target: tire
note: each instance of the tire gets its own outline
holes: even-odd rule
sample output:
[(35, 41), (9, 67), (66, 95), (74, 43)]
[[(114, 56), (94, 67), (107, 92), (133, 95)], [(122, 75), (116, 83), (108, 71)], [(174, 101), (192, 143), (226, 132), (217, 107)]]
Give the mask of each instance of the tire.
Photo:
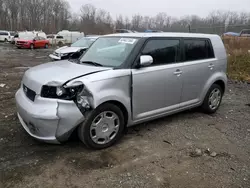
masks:
[(7, 43), (9, 41), (5, 38), (4, 42)]
[(45, 44), (45, 49), (48, 49), (49, 45), (47, 44)]
[(63, 45), (63, 44), (60, 40), (58, 43), (59, 48), (60, 47), (64, 46)]
[[(125, 125), (124, 116), (120, 108), (110, 103), (105, 103), (98, 107), (92, 112), (87, 115), (85, 120), (78, 128), (78, 134), (79, 138), (88, 148), (100, 150), (111, 146), (117, 142), (122, 136)], [(111, 118), (112, 117), (117, 119), (109, 121), (114, 121), (114, 127), (115, 127), (117, 123), (120, 127), (116, 128), (116, 133), (112, 132), (112, 128), (105, 117), (107, 117), (111, 115), (112, 114)], [(104, 137), (108, 138), (109, 142), (102, 140), (106, 140), (102, 138), (98, 138), (97, 133), (98, 135), (98, 127), (99, 129), (99, 133)], [(93, 122), (96, 121), (101, 125), (97, 125)], [(95, 141), (94, 142), (94, 137), (97, 137)], [(103, 116), (100, 115), (103, 114)], [(102, 142), (103, 141), (103, 143), (99, 143)], [(106, 121), (107, 123), (104, 122)], [(96, 126), (91, 126), (94, 125)]]
[(30, 46), (30, 50), (31, 48), (33, 51), (34, 47), (34, 44), (31, 44)]
[[(220, 106), (222, 100), (223, 92), (222, 88), (217, 84), (213, 84), (208, 91), (206, 95), (202, 105), (201, 107), (203, 112), (208, 114), (212, 114), (216, 112)], [(214, 102), (215, 101), (214, 103), (211, 102), (212, 98), (212, 96), (211, 96), (214, 91), (215, 93), (215, 91), (220, 94), (220, 98), (219, 96), (216, 100), (216, 102), (214, 98)], [(214, 104), (215, 102), (217, 104)], [(211, 97), (211, 100), (210, 99)]]

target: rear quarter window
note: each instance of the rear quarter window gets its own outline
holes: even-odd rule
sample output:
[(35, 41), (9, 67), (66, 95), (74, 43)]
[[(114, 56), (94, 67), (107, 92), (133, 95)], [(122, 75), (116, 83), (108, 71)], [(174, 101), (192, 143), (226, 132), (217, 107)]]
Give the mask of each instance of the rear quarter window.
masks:
[(211, 44), (210, 40), (206, 39), (184, 39), (184, 47), (185, 61), (190, 61), (201, 60), (205, 59), (214, 58), (214, 54), (212, 45)]

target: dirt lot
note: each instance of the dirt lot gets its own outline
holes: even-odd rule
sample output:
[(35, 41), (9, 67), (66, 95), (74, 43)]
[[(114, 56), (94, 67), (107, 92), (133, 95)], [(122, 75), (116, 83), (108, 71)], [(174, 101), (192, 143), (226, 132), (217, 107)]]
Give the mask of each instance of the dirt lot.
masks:
[[(7, 84), (0, 89), (0, 187), (22, 188), (31, 187), (41, 188), (84, 187), (132, 187), (155, 188), (159, 187), (166, 188), (223, 188), (250, 188), (250, 85), (241, 83), (230, 83), (228, 90), (221, 107), (215, 115), (209, 116), (193, 110), (140, 125), (129, 129), (128, 132), (118, 144), (108, 149), (100, 151), (90, 151), (77, 139), (73, 137), (70, 141), (62, 145), (52, 145), (41, 143), (28, 136), (21, 126), (16, 117), (14, 95), (20, 84), (21, 77), (27, 68), (50, 61), (47, 56), (52, 51), (43, 49), (35, 50), (18, 50), (7, 44), (0, 44), (0, 84)], [(209, 148), (210, 152), (205, 150)]]

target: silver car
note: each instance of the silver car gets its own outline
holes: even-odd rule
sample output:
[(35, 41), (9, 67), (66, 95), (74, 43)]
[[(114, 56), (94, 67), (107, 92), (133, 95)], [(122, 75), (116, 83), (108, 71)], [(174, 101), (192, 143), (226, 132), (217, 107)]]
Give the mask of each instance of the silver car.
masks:
[(49, 57), (53, 60), (65, 60), (70, 58), (72, 54), (76, 53), (77, 52), (81, 52), (81, 54), (99, 37), (97, 36), (87, 36), (89, 37), (84, 37), (74, 43), (69, 46), (64, 46), (55, 50), (54, 53), (49, 55)]
[(227, 58), (224, 46), (220, 37), (216, 35), (173, 33), (125, 33), (108, 35), (98, 38), (78, 61), (71, 62), (66, 60), (39, 65), (28, 70), (24, 75), (20, 88), (16, 94), (16, 101), (19, 120), (26, 131), (33, 137), (39, 140), (52, 143), (60, 143), (66, 141), (76, 128), (80, 139), (87, 147), (98, 149), (109, 147), (121, 138), (125, 129), (130, 126), (199, 106), (205, 113), (214, 113), (219, 107), (226, 88), (227, 78), (226, 74), (227, 64)]

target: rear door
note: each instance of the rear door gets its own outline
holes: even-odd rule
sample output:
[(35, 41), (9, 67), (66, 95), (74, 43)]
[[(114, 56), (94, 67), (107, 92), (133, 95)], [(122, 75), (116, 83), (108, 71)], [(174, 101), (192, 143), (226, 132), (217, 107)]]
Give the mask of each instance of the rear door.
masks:
[(192, 105), (201, 102), (201, 94), (205, 84), (214, 72), (214, 67), (217, 60), (214, 55), (213, 49), (211, 43), (209, 39), (189, 38), (183, 40), (183, 50), (184, 60), (181, 64), (181, 69), (183, 72), (182, 76), (183, 78), (183, 87), (180, 108), (188, 105)]
[(39, 37), (35, 37), (34, 40), (34, 46), (35, 48), (39, 48), (40, 46), (39, 42), (40, 44), (40, 40)]
[(39, 43), (39, 47), (45, 47), (45, 42), (46, 44), (45, 38), (41, 37), (39, 37), (40, 42)]
[(182, 81), (179, 60), (180, 62), (180, 39), (176, 38), (158, 38), (154, 39), (149, 39), (146, 43), (140, 55), (151, 55), (153, 58), (153, 64), (147, 67), (143, 67), (138, 69), (132, 69), (132, 101), (133, 117), (134, 121), (148, 119), (151, 117), (162, 115), (169, 111), (173, 110), (178, 109), (181, 97)]

